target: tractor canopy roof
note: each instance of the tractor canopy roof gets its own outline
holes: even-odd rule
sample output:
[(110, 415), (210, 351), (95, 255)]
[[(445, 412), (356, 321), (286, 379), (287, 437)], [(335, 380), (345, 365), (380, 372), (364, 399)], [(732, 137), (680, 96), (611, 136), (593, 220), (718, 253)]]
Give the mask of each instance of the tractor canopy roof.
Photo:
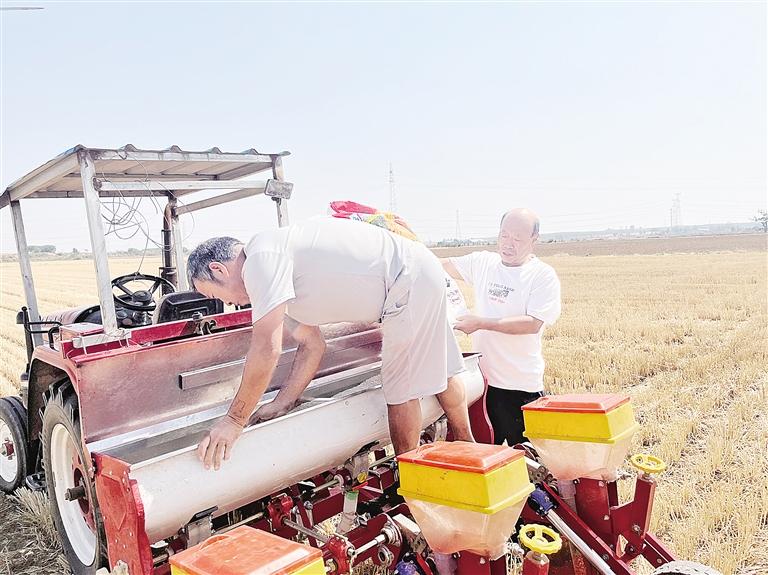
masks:
[[(102, 218), (102, 198), (166, 197), (167, 201), (163, 214), (161, 278), (153, 276), (157, 281), (165, 280), (175, 288), (184, 291), (188, 289), (179, 219), (180, 215), (260, 194), (274, 200), (279, 227), (288, 224), (287, 201), (291, 196), (292, 184), (283, 180), (282, 157), (289, 153), (264, 154), (252, 149), (239, 152), (223, 152), (216, 147), (203, 151), (186, 151), (176, 146), (161, 150), (146, 150), (127, 145), (117, 149), (90, 148), (78, 144), (11, 184), (0, 196), (0, 208), (10, 206), (23, 283), (31, 323), (40, 322), (20, 202), (35, 198), (79, 198), (85, 202), (89, 232), (99, 291), (99, 305), (104, 333), (111, 338), (123, 338), (125, 330), (118, 328), (112, 287), (114, 282), (110, 275)], [(204, 190), (214, 193), (196, 201), (188, 201), (187, 195)], [(243, 178), (269, 170), (265, 180), (254, 181)], [(41, 342), (39, 331), (34, 333), (37, 345)]]
[[(160, 150), (144, 150), (129, 144), (117, 149), (90, 148), (78, 145), (57, 156), (9, 185), (0, 197), (0, 209), (8, 206), (11, 202), (27, 198), (83, 198), (83, 189), (80, 160), (83, 155), (89, 156), (93, 162), (96, 176), (99, 180), (98, 185), (108, 181), (112, 186), (102, 186), (98, 190), (100, 198), (118, 195), (126, 197), (164, 195), (161, 184), (165, 182), (183, 181), (188, 186), (190, 182), (202, 182), (198, 188), (178, 189), (168, 188), (176, 197), (207, 188), (202, 183), (234, 180), (272, 168), (276, 157), (285, 156), (289, 153), (264, 154), (252, 149), (239, 152), (223, 152), (216, 147), (203, 151), (187, 151), (175, 146)], [(147, 185), (146, 189), (119, 189), (120, 182), (155, 182), (155, 189)]]

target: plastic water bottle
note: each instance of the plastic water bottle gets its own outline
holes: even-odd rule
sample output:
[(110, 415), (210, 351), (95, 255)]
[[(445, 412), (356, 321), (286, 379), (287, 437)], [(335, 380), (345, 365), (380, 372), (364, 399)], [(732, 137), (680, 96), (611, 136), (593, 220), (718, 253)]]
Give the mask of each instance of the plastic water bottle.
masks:
[(447, 313), (448, 321), (452, 328), (456, 324), (457, 318), (469, 313), (464, 297), (456, 281), (446, 274), (446, 287)]

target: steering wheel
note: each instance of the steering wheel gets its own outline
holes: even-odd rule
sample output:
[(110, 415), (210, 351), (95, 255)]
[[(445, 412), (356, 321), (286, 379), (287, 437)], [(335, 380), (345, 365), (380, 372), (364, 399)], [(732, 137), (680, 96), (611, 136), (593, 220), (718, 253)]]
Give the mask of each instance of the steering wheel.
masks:
[[(155, 310), (156, 305), (154, 296), (160, 286), (164, 286), (168, 288), (170, 292), (176, 292), (175, 286), (169, 281), (160, 277), (146, 274), (136, 273), (121, 276), (112, 280), (111, 284), (115, 301), (129, 310), (141, 312), (151, 312)], [(125, 285), (135, 281), (149, 281), (154, 282), (149, 289), (133, 290)], [(114, 288), (119, 289), (124, 295), (114, 293)]]

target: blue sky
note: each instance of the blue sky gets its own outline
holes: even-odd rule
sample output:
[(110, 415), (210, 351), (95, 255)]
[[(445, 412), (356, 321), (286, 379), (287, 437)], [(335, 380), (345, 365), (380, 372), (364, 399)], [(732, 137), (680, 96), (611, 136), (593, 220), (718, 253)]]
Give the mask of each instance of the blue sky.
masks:
[[(292, 151), (285, 163), (287, 179), (296, 183), (290, 210), (294, 220), (325, 212), (329, 200), (352, 199), (386, 208), (389, 202), (388, 164), (393, 163), (398, 210), (428, 240), (454, 236), (458, 210), (463, 237), (494, 235), (502, 211), (524, 205), (540, 213), (543, 232), (668, 224), (673, 195), (680, 192), (684, 223), (746, 221), (766, 204), (766, 4), (762, 2), (683, 3), (665, 2), (444, 4), (70, 3), (36, 2), (44, 11), (0, 11), (2, 38), (0, 166), (2, 187), (76, 143), (113, 148), (128, 143), (147, 148), (164, 148), (174, 143), (186, 149)], [(54, 243), (61, 249), (88, 246), (82, 202), (33, 200), (23, 203), (30, 243)], [(238, 207), (218, 208), (184, 224), (190, 245), (217, 233), (245, 237), (274, 222), (272, 207), (256, 197)], [(14, 251), (8, 209), (0, 213), (0, 252)], [(156, 240), (160, 221), (149, 201), (145, 210)], [(143, 238), (109, 243), (112, 249), (144, 246)], [(24, 4), (2, 0), (5, 7)]]

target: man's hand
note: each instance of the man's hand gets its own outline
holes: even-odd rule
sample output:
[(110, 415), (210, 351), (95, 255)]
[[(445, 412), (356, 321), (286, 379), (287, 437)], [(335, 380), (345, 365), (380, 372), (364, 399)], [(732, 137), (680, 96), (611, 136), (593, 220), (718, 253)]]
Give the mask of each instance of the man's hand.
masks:
[(210, 469), (212, 464), (215, 470), (219, 470), (223, 460), (229, 460), (235, 443), (243, 431), (243, 427), (234, 421), (230, 417), (226, 416), (215, 424), (209, 433), (200, 443), (197, 450), (198, 458), (204, 465), (206, 469)]
[(295, 402), (288, 403), (280, 400), (279, 397), (271, 402), (263, 405), (251, 416), (249, 423), (251, 425), (256, 423), (273, 419), (282, 416), (291, 410), (295, 404)]
[(456, 322), (453, 327), (467, 334), (471, 334), (476, 331), (484, 328), (483, 318), (476, 315), (464, 315), (457, 318)]

